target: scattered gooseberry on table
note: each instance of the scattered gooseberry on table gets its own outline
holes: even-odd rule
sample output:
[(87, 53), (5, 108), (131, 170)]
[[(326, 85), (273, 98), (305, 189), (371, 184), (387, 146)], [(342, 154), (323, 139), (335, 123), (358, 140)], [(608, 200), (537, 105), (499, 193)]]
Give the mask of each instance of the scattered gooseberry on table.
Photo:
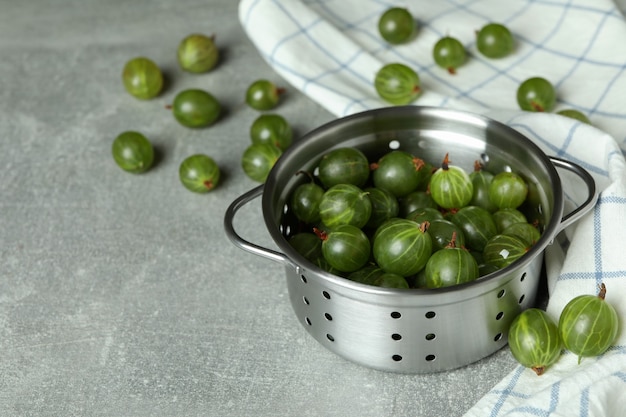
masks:
[(146, 171), (152, 166), (154, 159), (154, 150), (150, 141), (141, 133), (134, 131), (126, 131), (117, 136), (113, 142), (112, 147), (112, 154), (115, 161), (118, 166), (125, 171), (133, 173), (141, 173)]
[(556, 91), (553, 85), (546, 79), (542, 77), (533, 77), (528, 79), (527, 79), (520, 84), (517, 91), (517, 100), (518, 104), (522, 110), (536, 112), (548, 112), (552, 110), (556, 103)]
[(404, 105), (415, 101), (422, 92), (420, 85), (420, 79), (416, 71), (404, 64), (400, 63), (391, 63), (385, 65), (379, 69), (375, 76), (374, 85), (379, 96), (384, 100), (395, 105)]
[(192, 73), (203, 73), (212, 70), (217, 64), (219, 56), (219, 51), (214, 41), (215, 37), (202, 34), (191, 34), (183, 39), (178, 46), (177, 54), (178, 62), (182, 69)]
[(246, 90), (245, 100), (248, 105), (252, 108), (260, 111), (264, 111), (274, 109), (279, 103), (280, 97), (285, 91), (284, 89), (276, 86), (273, 82), (263, 79), (253, 81)]
[(221, 106), (218, 100), (209, 92), (199, 89), (190, 89), (179, 92), (176, 96), (172, 105), (166, 107), (172, 110), (174, 117), (181, 125), (192, 128), (206, 127), (214, 123), (218, 118), (221, 112)]
[(400, 7), (393, 7), (386, 10), (380, 17), (378, 21), (378, 30), (382, 38), (390, 44), (399, 44), (404, 43), (411, 39), (416, 27), (416, 23), (411, 13), (408, 9)]
[(438, 66), (447, 70), (451, 74), (455, 74), (457, 69), (465, 63), (466, 57), (466, 53), (465, 48), (461, 42), (457, 39), (449, 36), (445, 36), (435, 43), (433, 50), (433, 59)]
[(144, 57), (137, 57), (128, 61), (123, 68), (122, 77), (124, 86), (127, 92), (138, 99), (147, 100), (155, 97), (161, 92), (163, 85), (163, 76), (160, 68), (151, 59)]
[(282, 154), (281, 150), (275, 146), (267, 144), (252, 144), (246, 148), (241, 159), (241, 166), (247, 176), (253, 180), (262, 183), (267, 179), (271, 170)]
[(250, 136), (252, 143), (265, 143), (273, 145), (284, 151), (292, 144), (293, 132), (291, 126), (285, 118), (278, 114), (262, 114), (253, 121), (250, 127)]
[(606, 286), (603, 282), (597, 295), (586, 294), (575, 297), (566, 305), (560, 315), (558, 328), (565, 347), (571, 352), (578, 355), (578, 363), (584, 357), (589, 357), (601, 355), (613, 344), (617, 336), (619, 328), (619, 317), (614, 307), (605, 300), (606, 292)]
[(509, 29), (504, 25), (497, 23), (489, 23), (482, 27), (477, 33), (476, 46), (480, 53), (489, 58), (502, 58), (510, 54), (514, 48), (514, 39)]
[(182, 184), (189, 190), (198, 193), (206, 193), (213, 190), (219, 184), (220, 178), (220, 171), (219, 167), (212, 157), (202, 154), (194, 154), (184, 159), (179, 168), (179, 177)]
[(557, 114), (570, 118), (574, 119), (586, 124), (591, 124), (591, 123), (588, 117), (583, 113), (577, 110), (573, 109), (565, 109), (557, 112)]
[(523, 366), (531, 369), (538, 375), (542, 375), (548, 367), (554, 364), (560, 357), (562, 348), (562, 344), (557, 325), (544, 311), (536, 308), (530, 308), (519, 314), (511, 323), (509, 330), (508, 341), (511, 352), (514, 358)]

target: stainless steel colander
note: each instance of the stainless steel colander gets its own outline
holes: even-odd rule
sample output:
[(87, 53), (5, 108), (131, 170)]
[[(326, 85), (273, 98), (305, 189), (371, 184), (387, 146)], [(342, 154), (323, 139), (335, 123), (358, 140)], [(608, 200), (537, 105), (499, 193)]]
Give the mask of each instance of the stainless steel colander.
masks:
[[(534, 305), (540, 282), (544, 251), (559, 232), (589, 211), (597, 200), (594, 180), (584, 169), (568, 161), (548, 156), (526, 137), (508, 126), (485, 117), (464, 112), (432, 107), (405, 106), (373, 110), (338, 119), (308, 133), (290, 147), (278, 161), (265, 183), (240, 196), (227, 209), (224, 221), (227, 234), (235, 246), (285, 265), (287, 285), (293, 310), (305, 329), (322, 345), (345, 358), (368, 367), (394, 372), (421, 373), (449, 370), (469, 364), (489, 355), (506, 345), (509, 325), (519, 312)], [(510, 169), (522, 175), (529, 185), (529, 210), (525, 213), (530, 221), (536, 220), (542, 229), (542, 237), (522, 258), (507, 267), (467, 284), (435, 290), (403, 290), (379, 288), (350, 281), (322, 270), (297, 253), (287, 241), (296, 231), (296, 221), (286, 204), (293, 189), (306, 179), (296, 173), (304, 169), (313, 172), (323, 154), (337, 147), (357, 147), (374, 160), (393, 149), (408, 151), (428, 161), (440, 161), (447, 152), (454, 164), (471, 169), (475, 160), (480, 160), (491, 173)], [(261, 195), (264, 222), (279, 250), (274, 250), (246, 241), (233, 228), (234, 217), (241, 207)], [(578, 175), (588, 191), (587, 199), (570, 213), (564, 214), (563, 190), (557, 167)]]

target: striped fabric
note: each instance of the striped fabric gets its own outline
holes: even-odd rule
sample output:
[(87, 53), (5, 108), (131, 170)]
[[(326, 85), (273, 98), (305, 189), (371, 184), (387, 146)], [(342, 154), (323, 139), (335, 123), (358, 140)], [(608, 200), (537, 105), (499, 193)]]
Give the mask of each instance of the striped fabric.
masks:
[[(550, 299), (547, 311), (556, 321), (566, 303), (577, 294), (596, 294), (599, 283), (605, 283), (608, 290), (607, 301), (615, 306), (621, 318), (621, 330), (616, 344), (600, 358), (586, 358), (578, 365), (576, 356), (568, 352), (541, 377), (522, 367), (515, 369), (467, 412), (466, 416), (626, 416), (626, 253), (623, 241), (626, 231), (626, 22), (614, 3), (608, 0), (452, 0), (391, 2), (375, 0), (241, 0), (239, 9), (241, 24), (265, 60), (283, 79), (338, 117), (387, 105), (378, 98), (373, 86), (374, 73), (385, 63), (402, 62), (414, 68), (420, 75), (424, 92), (415, 104), (440, 106), (477, 112), (504, 122), (528, 136), (549, 155), (561, 157), (580, 164), (593, 175), (601, 192), (597, 205), (589, 214), (572, 226), (546, 252)], [(515, 91), (522, 81), (533, 76), (542, 76), (554, 84), (558, 93), (557, 109), (577, 109), (589, 116), (594, 127), (554, 114), (525, 113), (518, 110)], [(418, 34), (409, 44), (396, 46), (387, 45), (377, 32), (377, 18), (390, 6), (406, 6), (418, 20)], [(488, 22), (504, 23), (517, 39), (514, 53), (505, 58), (493, 60), (482, 57), (475, 47), (475, 31)], [(434, 64), (431, 46), (444, 35), (454, 36), (464, 44), (470, 56), (454, 76)], [(563, 176), (568, 201), (573, 206), (584, 197), (584, 187), (574, 178)]]

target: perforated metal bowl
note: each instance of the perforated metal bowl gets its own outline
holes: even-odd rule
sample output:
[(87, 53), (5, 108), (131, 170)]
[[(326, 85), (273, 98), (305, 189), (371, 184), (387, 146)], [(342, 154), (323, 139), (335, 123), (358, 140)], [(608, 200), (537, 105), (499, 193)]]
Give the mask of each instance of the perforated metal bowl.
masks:
[[(285, 265), (287, 286), (294, 312), (306, 330), (323, 346), (354, 362), (380, 370), (408, 373), (424, 373), (454, 369), (472, 363), (493, 353), (506, 344), (509, 325), (519, 312), (534, 305), (539, 285), (544, 251), (558, 233), (593, 207), (597, 198), (593, 179), (584, 169), (572, 163), (548, 156), (528, 139), (510, 127), (482, 116), (440, 108), (408, 106), (372, 110), (336, 120), (308, 133), (288, 149), (275, 165), (266, 182), (239, 197), (228, 207), (224, 222), (227, 235), (236, 246)], [(522, 175), (529, 185), (528, 220), (535, 220), (542, 226), (542, 237), (523, 257), (507, 267), (467, 284), (436, 290), (401, 290), (380, 288), (357, 283), (324, 271), (308, 261), (292, 248), (287, 239), (295, 232), (295, 221), (286, 204), (293, 189), (306, 179), (296, 173), (302, 170), (313, 171), (324, 154), (337, 147), (357, 147), (374, 160), (393, 149), (406, 150), (428, 161), (439, 161), (448, 151), (454, 164), (471, 168), (475, 160), (481, 160), (492, 173), (510, 169)], [(279, 251), (272, 250), (244, 240), (234, 229), (233, 220), (239, 208), (261, 195), (264, 222)], [(588, 191), (588, 198), (571, 213), (565, 214), (562, 184), (556, 168), (568, 170), (579, 176)]]

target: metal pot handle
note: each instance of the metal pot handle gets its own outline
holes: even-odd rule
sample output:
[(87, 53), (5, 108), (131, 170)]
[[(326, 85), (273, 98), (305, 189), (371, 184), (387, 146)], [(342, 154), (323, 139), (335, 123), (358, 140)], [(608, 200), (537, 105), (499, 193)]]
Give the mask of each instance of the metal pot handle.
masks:
[(234, 229), (233, 222), (235, 216), (239, 209), (254, 199), (262, 195), (264, 185), (259, 185), (240, 196), (232, 202), (225, 212), (224, 223), (225, 232), (229, 239), (238, 247), (246, 251), (269, 259), (284, 264), (292, 265), (292, 261), (284, 254), (258, 245), (250, 242), (242, 238)]
[(595, 205), (598, 199), (598, 195), (595, 182), (592, 176), (583, 168), (579, 165), (563, 159), (555, 157), (549, 157), (552, 163), (555, 167), (567, 170), (577, 175), (584, 182), (587, 187), (588, 193), (587, 199), (575, 209), (562, 217), (559, 227), (560, 232), (570, 225), (589, 212)]

